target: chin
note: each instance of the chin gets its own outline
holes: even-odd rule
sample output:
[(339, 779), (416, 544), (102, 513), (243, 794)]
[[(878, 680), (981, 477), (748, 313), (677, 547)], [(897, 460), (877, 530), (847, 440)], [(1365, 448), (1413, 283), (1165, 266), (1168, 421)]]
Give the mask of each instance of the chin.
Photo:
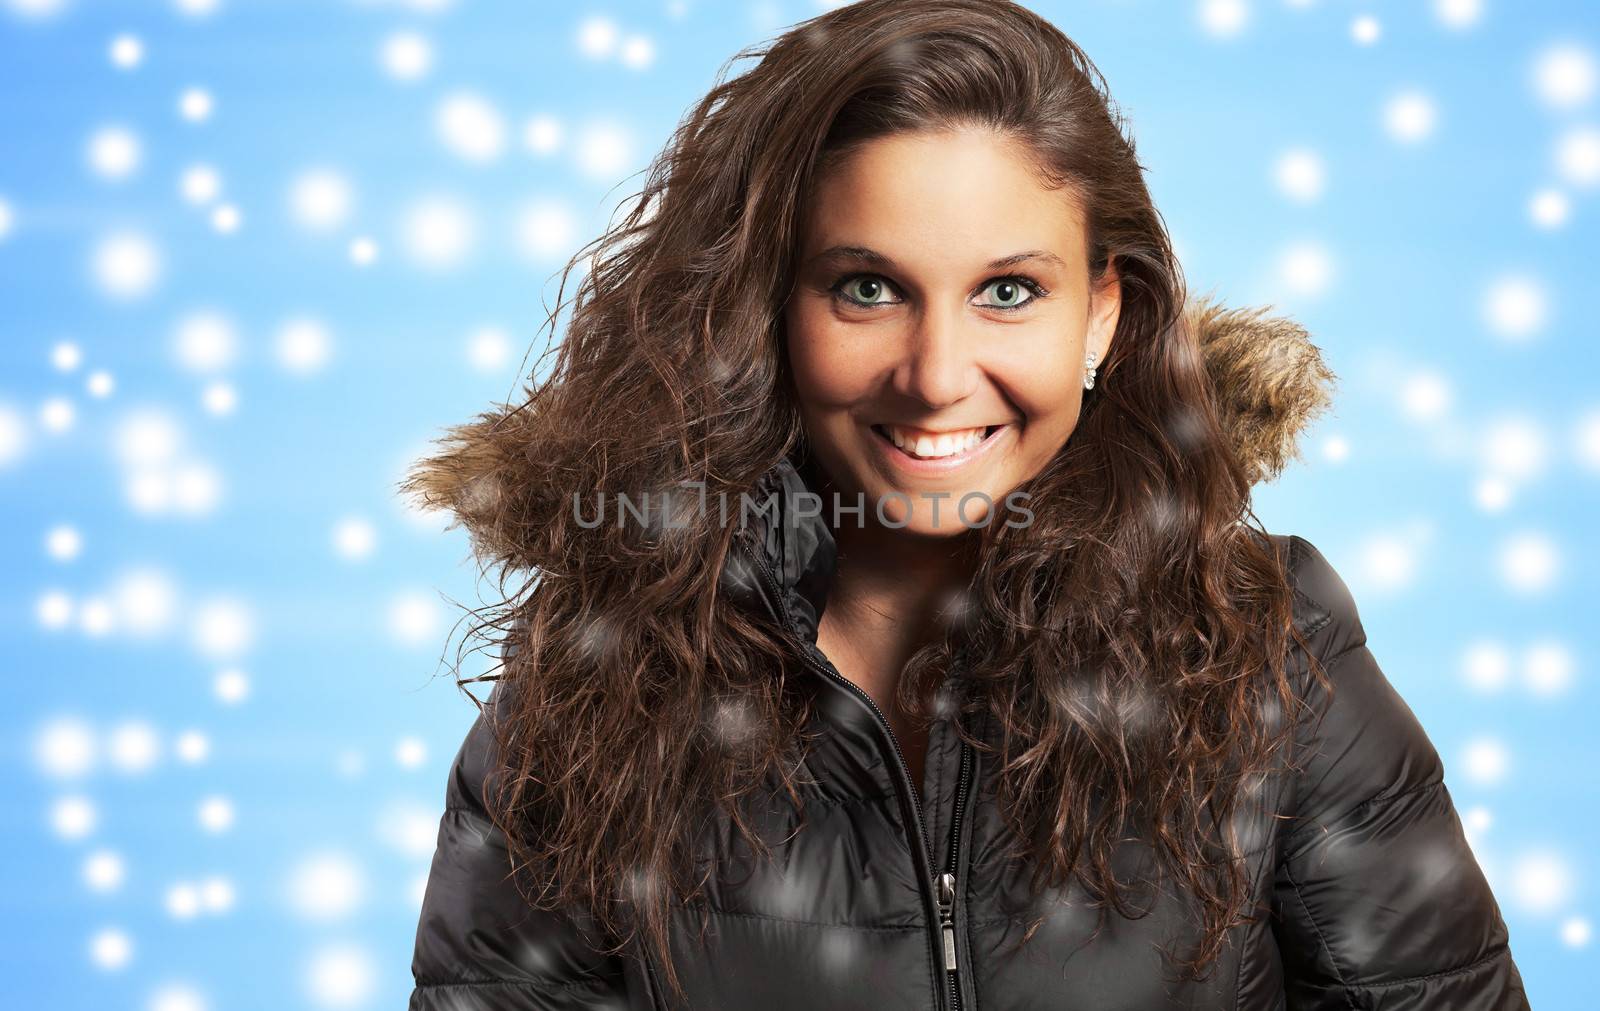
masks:
[[(878, 525), (897, 532), (936, 537), (952, 537), (965, 534), (1002, 520), (1005, 513), (1004, 496), (995, 494), (987, 488), (920, 488), (885, 485), (878, 491), (865, 493), (865, 517), (862, 523)], [(841, 498), (841, 504), (853, 505), (853, 495)], [(840, 518), (848, 524), (854, 518), (847, 513)], [(962, 505), (962, 496), (972, 496)], [(937, 523), (933, 513), (937, 507)]]

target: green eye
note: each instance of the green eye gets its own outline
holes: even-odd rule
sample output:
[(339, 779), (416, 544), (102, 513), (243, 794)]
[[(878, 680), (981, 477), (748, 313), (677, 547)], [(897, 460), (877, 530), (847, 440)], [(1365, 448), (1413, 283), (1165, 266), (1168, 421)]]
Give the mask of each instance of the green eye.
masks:
[[(847, 276), (830, 286), (829, 291), (833, 298), (847, 306), (861, 308), (901, 304), (892, 298), (884, 298), (891, 285), (879, 275), (858, 273)], [(985, 283), (980, 292), (994, 292), (994, 300), (981, 304), (987, 308), (1006, 311), (1016, 311), (1026, 307), (1039, 298), (1047, 296), (1048, 292), (1032, 278), (1022, 275), (1010, 275), (995, 278)]]
[(842, 287), (848, 298), (856, 302), (864, 304), (873, 304), (878, 303), (886, 288), (881, 279), (868, 275), (863, 275), (847, 280)]
[(985, 291), (994, 291), (997, 295), (990, 304), (1000, 308), (1018, 308), (1032, 300), (1032, 296), (1020, 280), (1013, 278), (1002, 278), (994, 281), (985, 287)]

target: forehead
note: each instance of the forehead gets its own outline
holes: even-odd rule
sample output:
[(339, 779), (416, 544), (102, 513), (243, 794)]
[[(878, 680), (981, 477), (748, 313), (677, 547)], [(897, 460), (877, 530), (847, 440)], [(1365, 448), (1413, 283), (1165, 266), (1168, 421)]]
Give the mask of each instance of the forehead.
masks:
[(836, 244), (861, 245), (884, 251), (900, 263), (965, 266), (1022, 249), (1050, 249), (1070, 264), (1084, 261), (1085, 234), (1078, 209), (1069, 189), (1046, 187), (1021, 146), (991, 130), (971, 129), (896, 134), (866, 142), (833, 165), (818, 181), (805, 212), (805, 246), (812, 251)]

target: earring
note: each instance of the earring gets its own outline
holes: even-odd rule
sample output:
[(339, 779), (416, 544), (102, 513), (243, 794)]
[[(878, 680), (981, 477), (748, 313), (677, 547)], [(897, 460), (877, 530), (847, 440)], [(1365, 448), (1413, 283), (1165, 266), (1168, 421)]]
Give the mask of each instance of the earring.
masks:
[(1086, 365), (1087, 371), (1085, 375), (1084, 384), (1084, 389), (1093, 389), (1095, 384), (1096, 372), (1095, 360), (1097, 356), (1097, 352), (1089, 351), (1086, 357)]

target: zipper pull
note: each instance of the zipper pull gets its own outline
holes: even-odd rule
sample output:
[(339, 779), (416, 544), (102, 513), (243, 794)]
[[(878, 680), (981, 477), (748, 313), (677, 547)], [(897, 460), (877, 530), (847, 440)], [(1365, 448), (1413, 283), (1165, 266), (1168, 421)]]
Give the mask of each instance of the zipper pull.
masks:
[(955, 930), (953, 919), (953, 906), (955, 891), (955, 874), (946, 871), (938, 876), (938, 903), (943, 942), (944, 968), (952, 974), (958, 970), (957, 962)]

